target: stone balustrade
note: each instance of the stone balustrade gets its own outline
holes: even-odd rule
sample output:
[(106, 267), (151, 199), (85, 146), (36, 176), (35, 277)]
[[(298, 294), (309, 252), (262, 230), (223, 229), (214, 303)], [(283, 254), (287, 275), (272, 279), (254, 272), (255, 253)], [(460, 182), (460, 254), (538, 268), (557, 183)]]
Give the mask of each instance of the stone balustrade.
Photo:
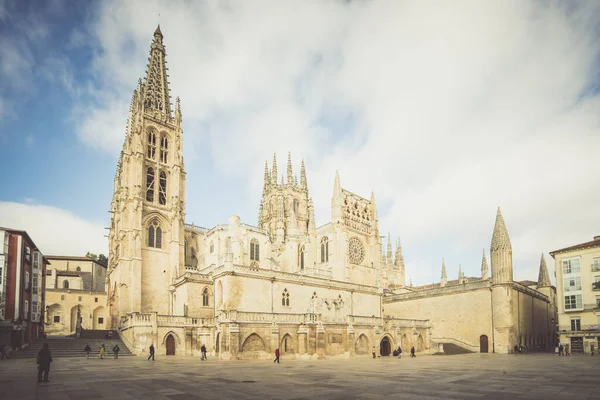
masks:
[(215, 326), (215, 318), (210, 318), (183, 316), (161, 315), (154, 313), (131, 313), (121, 319), (120, 329), (125, 330), (134, 327), (150, 327), (154, 326), (159, 327), (190, 327)]

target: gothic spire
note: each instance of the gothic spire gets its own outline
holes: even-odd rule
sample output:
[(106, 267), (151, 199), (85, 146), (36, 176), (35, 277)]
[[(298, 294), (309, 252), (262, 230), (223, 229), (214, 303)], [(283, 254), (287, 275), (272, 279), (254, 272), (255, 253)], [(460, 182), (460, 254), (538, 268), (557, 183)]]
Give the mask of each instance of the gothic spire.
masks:
[(544, 255), (542, 252), (540, 263), (539, 273), (538, 280), (538, 287), (544, 287), (551, 286), (550, 278), (549, 275)]
[(264, 179), (264, 184), (263, 191), (263, 195), (266, 194), (268, 188), (270, 184), (270, 179), (268, 166), (268, 162), (266, 161), (265, 160)]
[(301, 189), (306, 190), (307, 190), (307, 179), (305, 167), (304, 160), (302, 160), (301, 167), (301, 172), (300, 183)]
[(288, 152), (287, 172), (287, 181), (288, 185), (293, 185), (293, 175), (291, 157), (291, 152)]
[(387, 246), (387, 264), (393, 264), (392, 253), (391, 236), (389, 232), (388, 231)]
[(334, 196), (335, 196), (342, 193), (340, 192), (342, 191), (341, 186), (340, 179), (338, 170), (336, 170), (336, 172), (334, 184), (334, 190), (333, 188)]
[(372, 209), (372, 217), (375, 221), (378, 217), (377, 216), (377, 212), (375, 200), (374, 191), (372, 191), (370, 202)]
[(277, 166), (276, 153), (274, 153), (273, 160), (273, 164), (271, 176), (272, 180), (274, 185), (277, 185), (277, 174), (278, 174), (277, 170)]
[(176, 97), (176, 102), (175, 119), (177, 123), (181, 123), (182, 121), (181, 103), (180, 100), (179, 96)]
[(147, 67), (146, 78), (144, 84), (144, 106), (145, 110), (153, 110), (163, 114), (168, 120), (172, 119), (170, 99), (170, 94), (168, 86), (168, 77), (166, 63), (166, 52), (163, 43), (163, 36), (159, 26), (158, 26), (154, 33), (154, 39), (151, 45), (149, 63)]
[(482, 261), (481, 268), (481, 278), (484, 279), (484, 280), (489, 278), (489, 271), (485, 253), (485, 249), (483, 249)]
[(507, 229), (502, 215), (499, 207), (498, 207), (494, 230), (492, 240), (491, 247), (491, 251), (506, 250), (512, 250), (511, 244)]
[(447, 281), (447, 271), (445, 265), (445, 260), (443, 259), (442, 263), (441, 282), (441, 286), (443, 287), (446, 285)]
[(315, 232), (316, 228), (315, 216), (314, 211), (314, 206), (312, 198), (310, 198), (309, 201), (308, 205), (309, 219), (308, 231), (311, 232)]
[(401, 245), (400, 238), (397, 238), (396, 248), (395, 257), (395, 263), (396, 267), (400, 268), (404, 268), (404, 265), (402, 251)]

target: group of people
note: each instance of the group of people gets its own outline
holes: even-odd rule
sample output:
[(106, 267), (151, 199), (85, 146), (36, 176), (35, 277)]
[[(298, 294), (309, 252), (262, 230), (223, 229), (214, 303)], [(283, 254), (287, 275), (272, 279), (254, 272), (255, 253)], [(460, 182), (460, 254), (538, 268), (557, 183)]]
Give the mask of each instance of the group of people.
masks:
[[(401, 347), (400, 346), (395, 350), (392, 352), (393, 356), (397, 356), (398, 358), (402, 358), (403, 351)], [(412, 358), (416, 358), (415, 349), (413, 345), (410, 350), (410, 357)], [(372, 352), (372, 357), (375, 359), (377, 357), (375, 348), (373, 345)]]
[[(98, 358), (103, 359), (105, 355), (106, 351), (105, 345), (101, 344), (98, 351)], [(113, 352), (114, 359), (118, 359), (118, 354), (120, 350), (119, 344), (115, 344), (115, 345), (112, 350)], [(87, 354), (86, 355), (87, 359), (89, 359), (90, 352), (92, 351), (91, 347), (87, 343), (83, 351)]]
[(571, 355), (569, 351), (569, 345), (567, 345), (563, 346), (562, 343), (559, 343), (558, 350), (558, 355), (561, 356), (569, 356)]

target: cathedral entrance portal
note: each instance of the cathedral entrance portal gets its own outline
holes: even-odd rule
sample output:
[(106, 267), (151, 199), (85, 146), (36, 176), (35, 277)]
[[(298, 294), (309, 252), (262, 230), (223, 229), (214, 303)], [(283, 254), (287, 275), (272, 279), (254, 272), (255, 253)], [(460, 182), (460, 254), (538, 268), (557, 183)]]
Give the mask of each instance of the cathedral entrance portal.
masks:
[(175, 355), (175, 340), (173, 336), (171, 335), (169, 335), (166, 340), (166, 355)]
[(487, 335), (481, 335), (480, 338), (480, 352), (483, 353), (488, 353), (488, 339)]
[(381, 356), (389, 356), (391, 353), (391, 345), (390, 341), (388, 337), (383, 337), (380, 343), (380, 352)]

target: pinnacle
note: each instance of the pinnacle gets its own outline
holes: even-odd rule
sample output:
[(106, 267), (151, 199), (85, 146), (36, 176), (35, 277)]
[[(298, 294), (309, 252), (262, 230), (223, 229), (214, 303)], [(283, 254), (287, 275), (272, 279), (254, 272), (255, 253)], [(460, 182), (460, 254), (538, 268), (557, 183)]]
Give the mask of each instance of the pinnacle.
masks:
[(539, 272), (538, 281), (538, 287), (552, 286), (551, 285), (551, 284), (545, 259), (543, 254), (542, 252), (541, 256)]
[(160, 25), (159, 23), (155, 31), (154, 32), (154, 36), (158, 35), (162, 37), (163, 37), (163, 35), (160, 29)]
[(496, 219), (493, 234), (491, 246), (491, 251), (504, 250), (511, 249), (511, 245), (509, 235), (502, 215), (499, 207), (498, 207)]

